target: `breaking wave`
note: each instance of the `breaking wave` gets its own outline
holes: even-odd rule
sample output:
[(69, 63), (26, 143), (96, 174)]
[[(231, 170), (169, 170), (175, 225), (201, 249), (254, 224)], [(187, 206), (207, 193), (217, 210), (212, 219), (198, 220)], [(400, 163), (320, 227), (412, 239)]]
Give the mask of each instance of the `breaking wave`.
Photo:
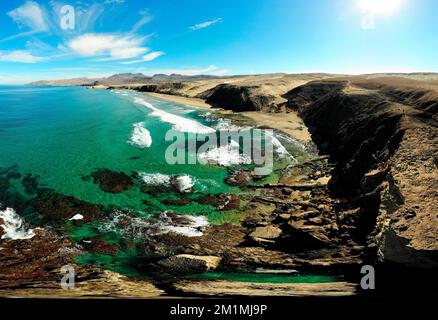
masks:
[(155, 107), (141, 98), (135, 97), (134, 100), (135, 103), (145, 106), (153, 111), (150, 115), (158, 117), (163, 121), (172, 124), (175, 131), (195, 133), (198, 134), (203, 134), (214, 133), (215, 131), (214, 129), (204, 125), (194, 120), (175, 115), (159, 109)]
[(178, 191), (182, 193), (186, 193), (192, 191), (195, 181), (191, 176), (187, 175), (178, 175), (172, 176), (159, 173), (148, 173), (140, 172), (138, 174), (143, 183), (148, 186), (152, 186), (175, 187)]
[(206, 217), (202, 216), (179, 215), (167, 212), (164, 212), (154, 218), (150, 218), (132, 217), (130, 214), (119, 211), (114, 211), (110, 220), (98, 227), (101, 232), (115, 232), (134, 239), (144, 239), (152, 236), (170, 233), (175, 233), (190, 237), (197, 237), (202, 236), (204, 230), (209, 224)]
[(151, 134), (150, 134), (149, 130), (144, 127), (144, 122), (141, 122), (133, 124), (133, 128), (130, 139), (128, 142), (133, 145), (137, 146), (141, 148), (148, 148), (151, 146), (152, 142)]
[(209, 149), (209, 150), (198, 155), (199, 160), (203, 162), (212, 163), (222, 166), (229, 166), (243, 164), (249, 164), (252, 162), (251, 157), (252, 156), (239, 152), (239, 145), (236, 141), (232, 141), (227, 145), (221, 146), (217, 148)]
[(0, 220), (4, 221), (0, 226), (4, 232), (2, 239), (18, 240), (19, 239), (29, 239), (35, 236), (34, 230), (30, 229), (26, 230), (23, 224), (24, 223), (21, 217), (16, 213), (14, 209), (10, 208), (6, 208), (5, 210), (0, 210)]

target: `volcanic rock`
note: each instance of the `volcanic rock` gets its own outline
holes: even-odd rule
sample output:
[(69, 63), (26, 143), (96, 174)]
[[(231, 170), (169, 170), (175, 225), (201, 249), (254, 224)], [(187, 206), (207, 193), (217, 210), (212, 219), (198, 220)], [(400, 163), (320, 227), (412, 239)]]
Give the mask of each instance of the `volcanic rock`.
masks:
[(11, 187), (11, 185), (8, 179), (3, 177), (0, 177), (0, 192), (2, 193), (4, 192)]
[(4, 223), (3, 219), (0, 218), (0, 240), (4, 234), (4, 230), (3, 227)]
[(112, 255), (117, 253), (118, 249), (117, 245), (111, 244), (101, 239), (95, 238), (91, 239), (83, 239), (80, 244), (84, 247), (84, 249), (92, 253), (107, 254), (108, 254)]
[(271, 239), (275, 239), (279, 237), (283, 231), (279, 228), (274, 226), (267, 226), (265, 227), (259, 227), (254, 230), (250, 235), (250, 236), (254, 238)]
[(275, 97), (267, 94), (259, 94), (259, 86), (249, 86), (245, 85), (241, 86), (233, 84), (220, 84), (213, 89), (203, 92), (199, 97), (205, 99), (208, 104), (218, 107), (239, 112), (242, 111), (259, 111), (274, 103)]
[(131, 177), (122, 172), (115, 172), (108, 169), (100, 169), (91, 174), (91, 176), (94, 180), (94, 182), (99, 184), (101, 189), (106, 192), (111, 193), (119, 193), (128, 190), (134, 186), (134, 182)]
[(187, 274), (202, 273), (215, 270), (218, 266), (222, 258), (215, 256), (200, 256), (185, 254), (180, 254), (158, 261), (155, 265), (155, 269), (160, 270), (165, 273), (170, 274)]
[(25, 192), (30, 195), (33, 195), (37, 193), (38, 191), (38, 182), (39, 176), (37, 175), (33, 175), (29, 173), (22, 179), (22, 184), (25, 189)]
[(103, 208), (102, 206), (89, 203), (78, 199), (72, 196), (68, 196), (49, 190), (43, 190), (33, 199), (29, 203), (37, 212), (43, 216), (45, 221), (56, 226), (60, 226), (66, 222), (72, 217), (78, 214), (82, 215), (85, 218), (74, 222), (80, 224), (89, 222), (97, 219), (101, 219), (101, 215)]

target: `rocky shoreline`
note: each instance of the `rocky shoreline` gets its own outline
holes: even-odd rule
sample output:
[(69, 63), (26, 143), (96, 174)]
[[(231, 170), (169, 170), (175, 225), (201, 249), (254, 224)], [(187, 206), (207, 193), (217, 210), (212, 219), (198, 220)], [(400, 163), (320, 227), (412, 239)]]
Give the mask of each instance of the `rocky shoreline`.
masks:
[[(243, 196), (238, 199), (228, 196), (199, 199), (224, 208), (245, 200), (245, 214), (241, 225), (231, 224), (214, 225), (204, 228), (200, 237), (189, 237), (170, 232), (151, 234), (137, 250), (150, 259), (141, 262), (141, 268), (151, 274), (171, 276), (166, 279), (150, 280), (130, 279), (86, 265), (75, 264), (74, 259), (81, 253), (56, 225), (76, 214), (84, 215), (84, 219), (73, 223), (81, 223), (105, 217), (99, 207), (46, 191), (37, 190), (29, 177), (26, 181), (30, 194), (37, 192), (42, 201), (34, 200), (33, 205), (55, 222), (53, 230), (39, 230), (33, 239), (9, 241), (0, 240), (0, 296), (50, 296), (69, 297), (92, 296), (135, 297), (231, 295), (294, 295), (356, 295), (360, 266), (370, 264), (393, 270), (431, 271), (438, 266), (437, 161), (438, 130), (437, 125), (438, 96), (435, 91), (418, 88), (415, 83), (395, 87), (390, 80), (372, 80), (360, 78), (338, 78), (311, 81), (285, 92), (281, 98), (261, 96), (255, 88), (236, 89), (236, 86), (222, 85), (203, 94), (202, 98), (218, 107), (237, 111), (258, 110), (280, 112), (279, 116), (287, 115), (286, 110), (298, 113), (312, 134), (312, 138), (322, 155), (284, 169), (277, 184), (259, 184), (248, 170), (231, 171), (226, 182), (258, 193), (253, 196)], [(260, 284), (219, 280), (180, 280), (179, 276), (213, 271), (224, 272), (255, 272), (259, 269), (283, 270), (290, 269), (305, 273), (339, 274), (345, 277), (344, 281), (320, 284)], [(123, 173), (114, 173), (124, 181), (122, 185), (114, 185), (111, 172), (101, 170), (89, 176), (107, 192), (121, 192), (133, 184), (132, 178)], [(70, 263), (77, 268), (78, 290), (67, 291), (59, 289), (60, 267)], [(175, 94), (186, 84), (165, 84), (119, 87), (144, 92), (157, 92)], [(98, 253), (111, 253), (118, 249), (96, 239), (88, 239), (82, 250)], [(8, 172), (3, 172), (0, 187), (7, 189)], [(186, 205), (192, 199), (173, 204)], [(180, 217), (172, 217), (184, 226)]]

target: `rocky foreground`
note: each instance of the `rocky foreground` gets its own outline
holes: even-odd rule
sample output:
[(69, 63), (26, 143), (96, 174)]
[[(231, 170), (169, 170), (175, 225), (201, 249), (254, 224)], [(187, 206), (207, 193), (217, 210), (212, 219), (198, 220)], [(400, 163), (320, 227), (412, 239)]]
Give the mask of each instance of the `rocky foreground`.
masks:
[[(245, 170), (230, 172), (227, 183), (258, 192), (256, 196), (237, 198), (201, 199), (222, 207), (240, 201), (248, 202), (241, 225), (227, 224), (208, 227), (200, 237), (187, 237), (169, 232), (148, 237), (138, 252), (153, 259), (141, 262), (141, 269), (157, 275), (167, 274), (171, 278), (148, 280), (128, 279), (114, 273), (72, 263), (82, 250), (99, 253), (110, 253), (118, 249), (94, 238), (79, 248), (56, 230), (39, 230), (33, 239), (10, 241), (0, 240), (0, 296), (72, 296), (155, 297), (165, 294), (173, 296), (235, 295), (349, 295), (356, 294), (360, 265), (371, 264), (393, 272), (400, 270), (412, 275), (435, 270), (438, 266), (438, 131), (437, 127), (438, 82), (392, 77), (359, 77), (299, 76), (287, 75), (267, 81), (261, 77), (255, 82), (244, 79), (237, 83), (219, 83), (221, 79), (152, 83), (117, 86), (145, 92), (156, 92), (202, 98), (215, 107), (237, 111), (275, 112), (281, 118), (292, 112), (298, 113), (310, 131), (320, 154), (302, 164), (292, 165), (284, 170), (278, 184), (259, 185), (254, 182), (258, 179)], [(267, 270), (265, 269), (344, 274), (346, 281), (314, 285), (304, 284), (261, 284), (206, 280), (180, 280), (182, 275), (212, 271), (229, 272)], [(99, 217), (100, 208), (60, 195), (46, 194), (41, 196), (50, 197), (53, 208), (45, 208), (46, 201), (33, 203), (42, 213), (49, 216), (56, 212), (56, 219), (63, 223), (74, 214), (82, 214), (86, 222)], [(60, 268), (69, 262), (78, 269), (78, 289), (70, 291), (59, 290)], [(130, 188), (132, 179), (123, 175), (124, 185), (114, 185), (105, 179), (111, 172), (101, 171), (89, 177), (110, 193)], [(183, 205), (192, 200), (182, 200), (179, 204)], [(180, 217), (173, 218), (184, 224)]]

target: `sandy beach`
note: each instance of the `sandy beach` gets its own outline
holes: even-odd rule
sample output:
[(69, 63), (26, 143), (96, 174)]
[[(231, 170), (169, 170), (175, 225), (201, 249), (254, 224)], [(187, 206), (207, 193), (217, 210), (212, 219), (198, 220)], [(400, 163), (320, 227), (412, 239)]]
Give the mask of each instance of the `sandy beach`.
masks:
[(214, 111), (224, 115), (237, 114), (241, 117), (245, 117), (255, 122), (260, 127), (266, 127), (282, 131), (298, 141), (305, 144), (311, 143), (312, 139), (307, 127), (297, 113), (292, 111), (281, 113), (270, 113), (253, 111), (251, 112), (241, 112), (237, 113), (232, 111), (218, 108), (214, 108), (203, 100), (198, 98), (185, 97), (173, 95), (157, 93), (145, 93), (148, 95), (158, 98), (200, 108), (214, 110)]

